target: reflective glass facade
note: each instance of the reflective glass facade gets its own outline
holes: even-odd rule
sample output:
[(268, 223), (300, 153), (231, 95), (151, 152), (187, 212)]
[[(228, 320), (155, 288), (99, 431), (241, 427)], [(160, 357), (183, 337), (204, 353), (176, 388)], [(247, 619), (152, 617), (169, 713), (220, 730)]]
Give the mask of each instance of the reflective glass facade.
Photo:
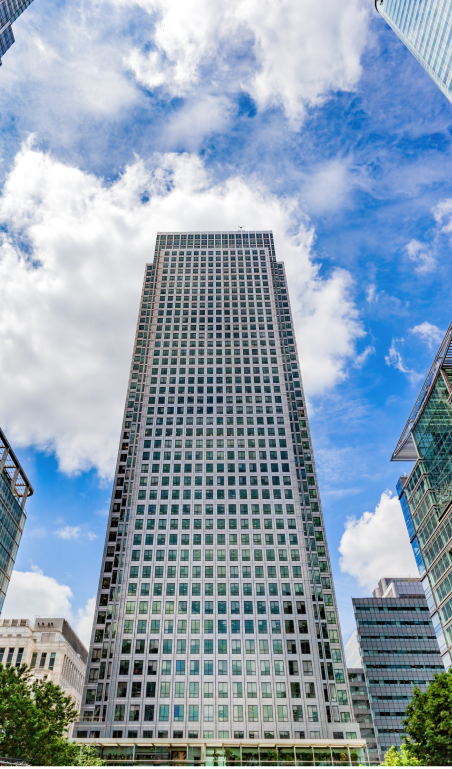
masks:
[(452, 26), (452, 6), (449, 0), (376, 0), (375, 4), (377, 9), (399, 37), (421, 64), (450, 101), (452, 99), (452, 48), (451, 44)]
[[(357, 637), (366, 689), (358, 690), (352, 687), (352, 700), (356, 717), (362, 725), (362, 734), (366, 739), (370, 758), (383, 760), (386, 752), (392, 746), (401, 747), (404, 730), (402, 720), (415, 687), (424, 691), (435, 675), (444, 671), (434, 630), (430, 617), (427, 602), (419, 580), (408, 579), (393, 581), (402, 587), (401, 591), (395, 590), (396, 597), (377, 597), (352, 599), (357, 628)], [(362, 696), (356, 697), (358, 691), (362, 691)]]
[(27, 497), (33, 495), (33, 490), (4, 434), (0, 428), (0, 615), (3, 608), (5, 598), (26, 519), (24, 508)]
[[(0, 3), (0, 56), (3, 56), (15, 41), (12, 28), (12, 24), (32, 2), (32, 0), (2, 0)], [(0, 57), (0, 65), (2, 63)]]
[(394, 455), (393, 459), (403, 458), (416, 460), (409, 476), (400, 478), (397, 488), (411, 542), (430, 609), (432, 620), (446, 667), (450, 667), (452, 642), (452, 452), (452, 363), (450, 356), (451, 329), (449, 329), (413, 412), (409, 423)]
[(159, 233), (153, 263), (146, 266), (104, 552), (81, 718), (75, 732), (80, 738), (219, 740), (359, 739), (359, 728), (353, 721), (340, 629), (284, 268), (277, 260), (271, 232)]

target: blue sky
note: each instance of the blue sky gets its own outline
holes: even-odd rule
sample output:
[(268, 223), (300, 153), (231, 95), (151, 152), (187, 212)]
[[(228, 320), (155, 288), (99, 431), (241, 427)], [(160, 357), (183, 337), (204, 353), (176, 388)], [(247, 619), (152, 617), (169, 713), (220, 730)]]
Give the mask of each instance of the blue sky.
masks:
[(388, 461), (450, 319), (448, 301), (452, 272), (449, 255), (452, 226), (452, 106), (367, 1), (339, 4), (334, 0), (288, 0), (278, 3), (147, 0), (69, 4), (53, 0), (35, 0), (14, 26), (16, 43), (4, 57), (0, 77), (1, 144), (0, 253), (0, 321), (0, 421), (36, 489), (27, 506), (28, 518), (5, 611), (10, 616), (66, 612), (82, 633), (87, 634), (95, 594), (144, 263), (151, 258), (157, 229), (273, 228), (278, 258), (286, 261), (333, 568), (344, 636), (354, 629), (350, 596), (366, 594), (379, 576), (416, 573), (398, 503), (388, 496), (405, 466)]

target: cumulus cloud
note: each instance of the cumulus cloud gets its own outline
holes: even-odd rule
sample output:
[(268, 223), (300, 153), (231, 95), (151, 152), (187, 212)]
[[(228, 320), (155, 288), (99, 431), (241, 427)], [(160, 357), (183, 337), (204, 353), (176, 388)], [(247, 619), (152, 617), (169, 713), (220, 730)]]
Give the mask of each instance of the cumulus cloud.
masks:
[(72, 605), (73, 592), (69, 586), (59, 583), (55, 578), (47, 576), (37, 566), (32, 566), (32, 570), (28, 572), (13, 571), (2, 614), (3, 618), (20, 618), (33, 620), (37, 617), (64, 618), (72, 625), (84, 644), (89, 645), (95, 609), (95, 597), (90, 598), (83, 608), (74, 613)]
[(439, 345), (442, 341), (444, 334), (437, 326), (426, 321), (410, 329), (410, 333), (417, 336), (431, 348), (434, 346)]
[(84, 608), (78, 610), (75, 618), (74, 627), (81, 640), (87, 647), (89, 646), (93, 624), (96, 602), (95, 596), (92, 596), (87, 602)]
[(72, 590), (69, 586), (61, 584), (55, 579), (45, 575), (38, 567), (34, 567), (28, 572), (13, 571), (4, 606), (1, 616), (9, 618), (28, 618), (33, 620), (35, 616), (52, 617), (63, 617), (68, 618), (72, 616), (71, 600), (73, 596)]
[(341, 571), (355, 577), (361, 586), (371, 590), (377, 586), (378, 580), (385, 576), (400, 577), (417, 576), (418, 572), (399, 501), (389, 491), (385, 491), (376, 507), (374, 512), (364, 512), (360, 518), (348, 518), (339, 548)]
[(213, 82), (216, 91), (231, 92), (239, 87), (249, 93), (261, 109), (281, 105), (291, 120), (300, 120), (307, 106), (320, 105), (332, 91), (353, 89), (360, 78), (360, 57), (366, 41), (367, 15), (364, 3), (354, 0), (341, 5), (332, 0), (303, 0), (282, 0), (276, 4), (268, 0), (220, 0), (214, 3), (204, 0), (117, 0), (118, 5), (139, 5), (149, 14), (149, 33), (125, 58), (128, 65), (140, 82), (152, 89), (163, 87), (173, 95), (186, 96), (202, 83)]
[(408, 257), (414, 264), (414, 268), (415, 272), (421, 275), (429, 273), (435, 270), (436, 266), (436, 261), (430, 250), (425, 245), (414, 239), (406, 245), (405, 250)]
[(313, 230), (299, 212), (296, 199), (274, 197), (255, 180), (246, 181), (238, 175), (216, 185), (197, 156), (159, 155), (148, 166), (139, 160), (109, 186), (94, 176), (64, 164), (26, 144), (17, 156), (0, 198), (0, 282), (2, 286), (0, 356), (0, 419), (15, 445), (31, 445), (56, 453), (62, 470), (71, 473), (95, 467), (103, 477), (110, 477), (114, 465), (145, 262), (152, 261), (156, 230), (236, 229), (238, 220), (250, 228), (273, 228), (278, 257), (285, 262), (298, 336), (298, 343), (306, 390), (311, 395), (321, 393), (346, 378), (347, 360), (355, 355), (355, 341), (364, 334), (353, 299), (353, 283), (349, 273), (339, 269), (322, 279), (312, 258)]
[(393, 367), (400, 371), (401, 373), (405, 374), (411, 383), (414, 384), (421, 379), (423, 375), (418, 373), (413, 369), (408, 368), (404, 362), (402, 355), (395, 345), (399, 342), (403, 343), (404, 339), (393, 339), (387, 356), (385, 358), (386, 365)]

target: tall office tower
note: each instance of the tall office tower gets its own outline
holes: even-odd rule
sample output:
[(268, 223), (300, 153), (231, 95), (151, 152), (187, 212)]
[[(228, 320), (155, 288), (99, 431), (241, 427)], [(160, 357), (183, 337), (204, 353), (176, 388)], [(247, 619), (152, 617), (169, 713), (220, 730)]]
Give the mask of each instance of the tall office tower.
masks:
[(452, 101), (452, 47), (450, 43), (452, 32), (452, 12), (450, 0), (375, 0), (375, 7), (402, 41), (421, 64), (449, 100)]
[[(15, 41), (14, 35), (12, 29), (12, 24), (32, 2), (32, 0), (0, 0), (0, 57), (5, 54), (8, 49), (12, 46)], [(2, 62), (0, 58), (0, 67)]]
[(397, 487), (402, 509), (436, 633), (444, 665), (448, 669), (451, 664), (452, 640), (452, 561), (450, 556), (452, 533), (452, 323), (441, 345), (392, 457), (393, 461), (415, 461), (414, 467), (408, 477), (400, 477)]
[(27, 498), (33, 494), (33, 489), (21, 467), (2, 430), (0, 428), (0, 615), (2, 610), (26, 518), (24, 510)]
[[(277, 263), (271, 232), (159, 233), (153, 263), (146, 267), (101, 574), (80, 732), (88, 736), (90, 721), (112, 761), (124, 754), (113, 753), (119, 740), (138, 745), (136, 757), (156, 761), (156, 749), (166, 751), (172, 742), (189, 745), (188, 760), (205, 760), (209, 750), (236, 750), (236, 763), (245, 759), (240, 743), (249, 747), (249, 760), (258, 760), (259, 741), (281, 742), (294, 761), (294, 741), (308, 740), (307, 761), (313, 761), (312, 744), (359, 747), (359, 729), (352, 721), (342, 644), (283, 263)], [(159, 752), (166, 762), (172, 755)]]
[[(381, 760), (392, 745), (400, 748), (404, 729), (401, 722), (415, 686), (424, 691), (435, 675), (444, 671), (433, 626), (429, 617), (429, 611), (421, 581), (415, 578), (385, 578), (380, 580), (372, 598), (360, 598), (352, 599), (357, 627), (357, 633), (347, 645), (347, 653), (352, 660), (358, 658), (353, 647), (358, 646), (374, 727), (368, 727), (369, 731), (362, 727), (362, 735), (367, 738), (370, 757), (374, 752), (369, 745), (376, 742)], [(372, 728), (376, 736), (372, 740)]]

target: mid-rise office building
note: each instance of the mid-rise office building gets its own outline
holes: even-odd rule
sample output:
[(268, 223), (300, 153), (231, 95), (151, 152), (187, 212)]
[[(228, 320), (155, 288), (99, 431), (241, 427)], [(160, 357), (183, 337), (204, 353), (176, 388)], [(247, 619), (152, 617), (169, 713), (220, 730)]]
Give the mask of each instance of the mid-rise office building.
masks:
[[(401, 722), (405, 715), (406, 707), (411, 700), (414, 686), (424, 691), (436, 674), (444, 671), (434, 630), (429, 615), (429, 611), (421, 581), (415, 578), (402, 579), (396, 578), (383, 578), (373, 592), (373, 598), (352, 598), (357, 628), (347, 645), (348, 658), (354, 660), (354, 671), (360, 666), (364, 675), (373, 723), (368, 729), (374, 729), (375, 740), (370, 731), (364, 734), (368, 743), (377, 744), (380, 760), (392, 745), (400, 749), (404, 730)], [(361, 658), (361, 665), (356, 665), (357, 658)]]
[(33, 494), (33, 489), (2, 430), (0, 428), (0, 615), (2, 610), (26, 519), (24, 509), (27, 498)]
[(452, 10), (450, 0), (375, 0), (375, 7), (406, 46), (421, 64), (449, 100), (452, 101), (452, 48), (451, 44), (452, 28)]
[(246, 755), (260, 761), (258, 743), (270, 743), (295, 757), (296, 744), (313, 759), (313, 745), (331, 756), (331, 750), (360, 750), (359, 730), (353, 719), (323, 517), (283, 264), (276, 261), (272, 233), (268, 232), (162, 233), (157, 236), (154, 262), (146, 266), (100, 580), (81, 723), (77, 726), (77, 737), (98, 736), (110, 761), (127, 756), (136, 742), (135, 760), (162, 750), (169, 761), (173, 742), (175, 758), (204, 759), (214, 751), (239, 751), (234, 760), (242, 761)]
[[(66, 620), (62, 618), (45, 618), (39, 617), (33, 622), (27, 619), (0, 619), (0, 662), (4, 665), (10, 664), (16, 667), (25, 664), (31, 667), (31, 679), (38, 680), (46, 678), (62, 688), (67, 696), (71, 696), (78, 710), (80, 709), (88, 655), (87, 649)], [(71, 728), (69, 734), (73, 733)]]
[[(348, 667), (347, 671), (349, 681), (354, 719), (360, 726), (361, 737), (366, 740), (369, 761), (371, 765), (380, 765), (380, 759), (378, 747), (376, 740), (372, 714), (367, 686), (366, 678), (362, 667)], [(349, 653), (354, 654), (351, 646), (347, 642), (346, 647), (347, 659), (349, 659)], [(359, 646), (356, 642), (356, 650), (359, 656)], [(351, 638), (356, 640), (356, 630)]]
[(450, 555), (452, 547), (452, 327), (451, 323), (437, 354), (392, 457), (393, 461), (414, 461), (414, 466), (409, 475), (401, 477), (397, 485), (397, 489), (407, 527), (438, 641), (444, 665), (448, 669), (451, 664), (452, 638), (452, 561)]
[[(15, 40), (12, 28), (13, 23), (24, 11), (27, 7), (31, 4), (32, 0), (0, 0), (0, 57), (5, 54), (8, 49), (12, 46)], [(0, 58), (0, 67), (2, 62)]]

